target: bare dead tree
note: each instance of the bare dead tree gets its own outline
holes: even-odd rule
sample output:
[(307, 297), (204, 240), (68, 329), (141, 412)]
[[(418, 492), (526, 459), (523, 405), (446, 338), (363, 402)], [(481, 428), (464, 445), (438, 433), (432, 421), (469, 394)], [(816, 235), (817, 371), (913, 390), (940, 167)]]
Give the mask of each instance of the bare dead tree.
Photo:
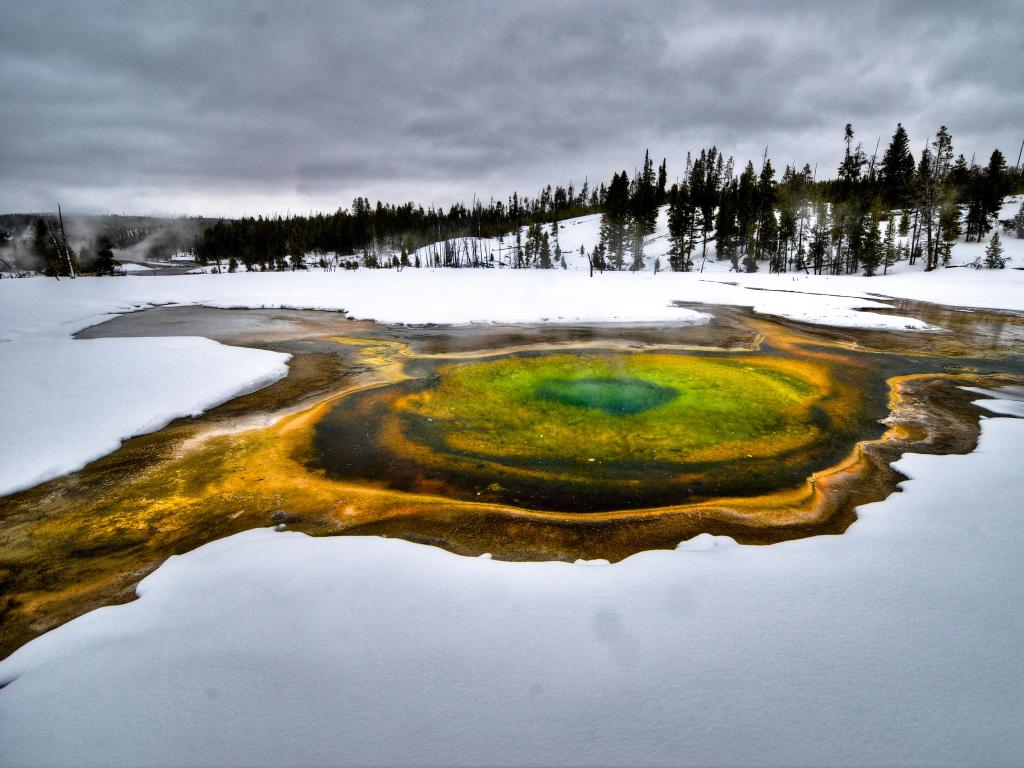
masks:
[(60, 229), (60, 236), (59, 239), (50, 221), (46, 220), (47, 230), (56, 253), (56, 262), (53, 266), (54, 277), (59, 281), (59, 272), (58, 265), (61, 260), (65, 260), (68, 271), (68, 276), (72, 279), (76, 278), (71, 252), (69, 247), (63, 222), (61, 206), (58, 203), (58, 217)]

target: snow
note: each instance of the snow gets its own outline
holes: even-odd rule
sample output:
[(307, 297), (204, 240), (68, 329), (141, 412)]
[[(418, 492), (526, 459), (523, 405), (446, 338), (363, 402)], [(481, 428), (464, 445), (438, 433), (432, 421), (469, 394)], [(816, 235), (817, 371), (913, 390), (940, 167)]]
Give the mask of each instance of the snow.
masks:
[(118, 264), (117, 268), (121, 271), (126, 272), (152, 272), (154, 267), (147, 266), (142, 264), (131, 262), (123, 262)]
[(703, 535), (673, 551), (644, 552), (617, 564), (516, 563), (464, 557), (405, 541), (249, 531), (171, 559), (141, 583), (137, 602), (96, 610), (28, 644), (0, 664), (0, 765), (479, 765), (766, 765), (1018, 765), (1024, 750), (1024, 615), (1017, 609), (1024, 597), (1019, 557), (1024, 541), (1016, 493), (1024, 420), (992, 418), (983, 421), (979, 450), (964, 456), (905, 455), (896, 466), (912, 479), (886, 501), (860, 508), (858, 521), (842, 536), (808, 538), (759, 548)]
[[(567, 271), (589, 271), (589, 259), (579, 253), (581, 246), (590, 254), (600, 240), (601, 214), (592, 214), (559, 222), (557, 235), (559, 251), (565, 258)], [(669, 270), (668, 252), (670, 248), (667, 205), (659, 209), (654, 233), (646, 238), (644, 251), (645, 261), (644, 271), (653, 272), (657, 259), (662, 270)], [(485, 257), (493, 256), (496, 262), (507, 263), (515, 243), (514, 235), (501, 238), (455, 238), (450, 241), (459, 252), (475, 249)], [(691, 258), (694, 262), (694, 270), (710, 276), (725, 274), (736, 277), (729, 260), (717, 261), (714, 239), (708, 241), (706, 259), (699, 242)], [(984, 260), (984, 251), (991, 237), (991, 232), (980, 242), (967, 243), (962, 235), (953, 248), (951, 266), (958, 267)], [(1009, 268), (1024, 268), (1024, 241), (1002, 231), (1001, 237)], [(1020, 209), (1024, 195), (1006, 197), (997, 218), (1001, 221), (1012, 219)], [(888, 270), (890, 274), (907, 272), (918, 274), (923, 272), (924, 264), (922, 259), (913, 268), (904, 260)], [(431, 253), (441, 250), (442, 246), (438, 244), (419, 248), (416, 252), (424, 265)], [(542, 228), (551, 238), (552, 250), (554, 247), (554, 229), (549, 223)], [(906, 246), (911, 238), (897, 236), (897, 242)], [(525, 245), (527, 226), (520, 231), (520, 241)], [(884, 236), (886, 222), (881, 222), (880, 233)], [(809, 225), (813, 227), (816, 217), (812, 214)], [(765, 271), (766, 265), (762, 262), (758, 267)], [(898, 225), (899, 211), (894, 213)], [(964, 206), (961, 217), (967, 213)]]
[(721, 275), (628, 273), (606, 273), (589, 279), (583, 272), (523, 270), (446, 270), (408, 269), (323, 272), (248, 273), (137, 277), (131, 279), (89, 278), (58, 282), (41, 278), (0, 283), (0, 340), (39, 326), (42, 311), (49, 322), (73, 331), (118, 313), (160, 304), (196, 304), (227, 308), (250, 307), (346, 310), (351, 316), (393, 323), (426, 324), (644, 321), (707, 322), (708, 313), (674, 305), (677, 301), (754, 307), (757, 312), (825, 324), (881, 328), (928, 328), (922, 321), (870, 312), (890, 305), (868, 296), (868, 291), (887, 291), (890, 283), (902, 294), (926, 296), (948, 284), (957, 299), (982, 307), (994, 292), (999, 303), (1024, 309), (1024, 273), (1004, 272), (997, 281), (988, 272), (969, 282), (948, 279), (944, 273), (877, 279), (759, 275)]
[(6, 364), (0, 374), (0, 390), (8, 407), (0, 408), (0, 434), (5, 435), (0, 450), (0, 495), (15, 492), (78, 469), (118, 448), (124, 438), (160, 429), (175, 418), (194, 415), (248, 391), (257, 389), (287, 375), (286, 354), (224, 346), (203, 337), (147, 338), (82, 340), (58, 339), (9, 341), (0, 346)]

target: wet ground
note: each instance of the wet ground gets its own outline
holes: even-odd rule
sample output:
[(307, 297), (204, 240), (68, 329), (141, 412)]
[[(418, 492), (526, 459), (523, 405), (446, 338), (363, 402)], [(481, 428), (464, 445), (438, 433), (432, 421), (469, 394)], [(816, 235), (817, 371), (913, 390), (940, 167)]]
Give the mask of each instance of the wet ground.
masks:
[[(77, 472), (0, 500), (0, 657), (56, 625), (98, 606), (132, 599), (135, 583), (169, 556), (253, 526), (283, 525), (315, 535), (370, 534), (401, 537), (473, 556), (486, 552), (503, 559), (621, 558), (645, 549), (668, 548), (705, 530), (755, 544), (846, 530), (857, 505), (886, 497), (901, 479), (888, 465), (904, 451), (939, 453), (970, 451), (976, 443), (979, 413), (964, 385), (989, 387), (1024, 382), (1024, 317), (1011, 313), (960, 310), (913, 302), (896, 302), (892, 311), (948, 329), (944, 332), (885, 332), (827, 328), (757, 317), (741, 309), (700, 306), (716, 316), (709, 325), (647, 324), (384, 326), (331, 312), (163, 307), (127, 314), (80, 333), (79, 337), (202, 335), (230, 344), (292, 353), (288, 378), (225, 404), (196, 419), (178, 420), (159, 432), (127, 440), (119, 450)], [(397, 391), (428, 388), (437, 366), (550, 354), (677, 355), (771, 358), (820, 370), (828, 433), (778, 477), (741, 460), (732, 465), (735, 481), (693, 494), (657, 490), (630, 504), (583, 505), (578, 509), (498, 492), (476, 498), (485, 470), (468, 485), (459, 481), (458, 458), (425, 454), (417, 482), (402, 484), (387, 476), (388, 440), (349, 455), (355, 471), (330, 469), (318, 437), (334, 417), (359, 427), (360, 405)], [(369, 415), (361, 424), (372, 435), (384, 422)], [(516, 491), (529, 495), (529, 478)]]

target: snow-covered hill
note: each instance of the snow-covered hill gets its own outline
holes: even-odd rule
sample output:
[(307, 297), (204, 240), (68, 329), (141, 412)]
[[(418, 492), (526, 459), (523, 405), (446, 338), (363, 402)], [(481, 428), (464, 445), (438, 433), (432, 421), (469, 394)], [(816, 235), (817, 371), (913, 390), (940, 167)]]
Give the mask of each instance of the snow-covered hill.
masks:
[[(594, 214), (560, 221), (556, 235), (553, 224), (542, 225), (543, 232), (547, 233), (553, 249), (556, 239), (566, 270), (589, 271), (589, 258), (580, 252), (581, 247), (589, 255), (600, 242), (601, 214)], [(499, 238), (457, 238), (447, 241), (454, 250), (463, 253), (479, 253), (484, 259), (493, 256), (496, 265), (508, 264), (515, 247), (514, 234)], [(668, 255), (670, 248), (667, 205), (659, 209), (655, 232), (644, 239), (644, 271), (654, 272), (656, 264), (662, 272), (670, 269)], [(950, 266), (959, 267), (984, 259), (984, 252), (991, 234), (981, 242), (967, 243), (963, 235), (954, 247)], [(702, 247), (698, 245), (692, 257), (695, 263), (694, 271), (709, 273), (732, 272), (732, 265), (728, 260), (718, 261), (713, 238), (707, 245), (706, 262), (702, 257)], [(1002, 241), (1009, 268), (1024, 268), (1024, 241), (1002, 232)], [(1006, 197), (999, 215), (999, 220), (1012, 219), (1020, 209), (1024, 195)], [(425, 265), (432, 255), (445, 249), (445, 243), (436, 243), (418, 249), (415, 254)], [(912, 267), (904, 260), (889, 269), (889, 273), (924, 270), (923, 260)], [(520, 233), (520, 241), (526, 243), (528, 228), (524, 226)], [(909, 238), (896, 237), (899, 243), (906, 244)], [(554, 269), (562, 269), (562, 263), (556, 263)], [(760, 270), (767, 270), (767, 264), (760, 264)]]

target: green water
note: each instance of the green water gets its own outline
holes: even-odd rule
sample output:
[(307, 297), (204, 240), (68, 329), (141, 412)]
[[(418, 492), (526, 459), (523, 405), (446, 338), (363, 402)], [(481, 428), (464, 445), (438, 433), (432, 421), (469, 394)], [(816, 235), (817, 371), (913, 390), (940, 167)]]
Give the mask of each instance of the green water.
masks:
[(543, 382), (537, 387), (536, 395), (541, 398), (573, 406), (597, 409), (612, 415), (634, 415), (668, 403), (678, 396), (678, 390), (635, 378), (619, 377), (602, 378), (560, 379)]

